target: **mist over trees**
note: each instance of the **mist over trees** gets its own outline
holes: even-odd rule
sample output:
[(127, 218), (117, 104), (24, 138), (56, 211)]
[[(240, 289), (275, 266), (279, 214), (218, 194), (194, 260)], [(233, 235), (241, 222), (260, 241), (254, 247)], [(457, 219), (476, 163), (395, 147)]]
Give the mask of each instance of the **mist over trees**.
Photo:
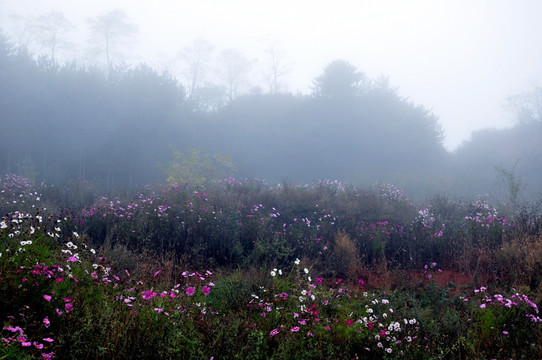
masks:
[[(314, 80), (311, 93), (306, 95), (281, 92), (281, 79), (286, 73), (276, 46), (269, 50), (272, 65), (266, 76), (269, 92), (254, 89), (251, 72), (254, 62), (235, 49), (216, 50), (210, 43), (200, 39), (179, 53), (186, 70), (184, 85), (169, 73), (159, 73), (145, 64), (130, 66), (121, 64), (122, 41), (134, 35), (137, 30), (122, 13), (111, 13), (90, 20), (94, 48), (105, 60), (106, 68), (67, 62), (60, 66), (55, 59), (57, 50), (67, 48), (70, 44), (64, 35), (73, 26), (59, 13), (38, 19), (43, 29), (40, 41), (46, 55), (37, 58), (4, 34), (0, 38), (0, 173), (18, 173), (36, 181), (62, 185), (76, 178), (84, 178), (106, 191), (134, 188), (148, 183), (164, 182), (168, 177), (167, 164), (197, 150), (204, 156), (230, 156), (235, 176), (262, 179), (271, 182), (309, 183), (321, 179), (338, 179), (354, 184), (394, 183), (416, 197), (441, 192), (464, 196), (503, 191), (502, 174), (506, 173), (521, 184), (521, 196), (531, 198), (539, 195), (542, 176), (542, 147), (539, 140), (542, 125), (536, 105), (536, 91), (528, 97), (517, 98), (515, 104), (520, 121), (511, 129), (478, 131), (454, 153), (448, 153), (443, 146), (444, 135), (437, 116), (424, 106), (415, 104), (399, 95), (386, 77), (372, 79), (346, 60), (331, 61)], [(218, 61), (212, 68), (209, 61), (214, 52)]]

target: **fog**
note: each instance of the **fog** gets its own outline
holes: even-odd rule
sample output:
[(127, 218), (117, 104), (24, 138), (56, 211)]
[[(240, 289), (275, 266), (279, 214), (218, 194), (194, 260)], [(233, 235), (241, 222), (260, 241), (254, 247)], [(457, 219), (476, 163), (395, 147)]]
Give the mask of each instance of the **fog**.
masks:
[[(182, 151), (200, 147), (207, 153), (230, 154), (238, 174), (274, 181), (282, 179), (305, 182), (322, 178), (338, 178), (355, 183), (392, 181), (421, 192), (414, 184), (425, 186), (425, 191), (459, 191), (467, 186), (472, 194), (496, 187), (496, 168), (524, 176), (531, 197), (539, 193), (541, 151), (535, 135), (540, 134), (539, 87), (542, 80), (542, 26), (538, 20), (542, 5), (539, 1), (452, 1), (446, 2), (424, 1), (342, 1), (333, 5), (325, 1), (306, 1), (261, 3), (252, 1), (162, 1), (145, 2), (96, 0), (91, 2), (21, 0), (0, 2), (0, 29), (10, 45), (10, 60), (36, 62), (36, 68), (14, 65), (11, 87), (2, 92), (2, 126), (9, 126), (13, 139), (4, 139), (1, 172), (31, 167), (35, 178), (52, 181), (76, 175), (91, 175), (108, 187), (114, 187), (113, 177), (124, 185), (159, 180), (157, 165), (171, 161), (172, 147)], [(78, 145), (78, 155), (55, 164), (63, 173), (55, 177), (48, 164), (53, 161), (35, 148), (18, 157), (7, 144), (20, 144), (25, 119), (58, 127), (55, 137), (61, 139), (82, 133), (95, 135), (94, 143), (84, 136), (64, 142), (62, 150), (50, 148), (52, 153), (61, 154)], [(110, 163), (91, 158), (105, 149), (119, 156)], [(110, 20), (114, 31), (105, 46), (103, 24)], [(59, 71), (56, 76), (42, 74), (51, 65)], [(40, 83), (49, 93), (44, 97), (32, 83)], [(58, 25), (54, 39), (46, 36), (54, 25)], [(137, 142), (156, 129), (148, 143)], [(147, 165), (136, 164), (136, 154), (144, 159)], [(115, 136), (127, 136), (116, 143), (110, 139)], [(504, 140), (507, 151), (500, 154)], [(70, 98), (69, 105), (57, 105)], [(31, 144), (48, 142), (42, 139)]]

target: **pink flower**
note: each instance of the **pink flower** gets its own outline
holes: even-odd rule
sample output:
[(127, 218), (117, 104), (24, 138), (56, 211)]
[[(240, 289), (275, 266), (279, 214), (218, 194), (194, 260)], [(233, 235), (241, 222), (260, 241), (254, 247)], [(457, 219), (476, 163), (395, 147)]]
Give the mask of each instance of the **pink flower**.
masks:
[(203, 294), (207, 296), (208, 295), (210, 294), (210, 287), (206, 286), (203, 286), (202, 289)]
[(188, 287), (185, 292), (187, 296), (193, 296), (195, 293), (195, 287), (191, 286), (192, 287)]
[(158, 293), (151, 291), (153, 290), (150, 290), (142, 292), (142, 295), (144, 300), (148, 300), (158, 295), (156, 294)]
[(351, 326), (353, 325), (353, 321), (352, 319), (348, 319), (346, 322), (346, 325), (350, 327)]
[(43, 344), (40, 344), (36, 342), (33, 342), (33, 345), (38, 349), (42, 349), (44, 347)]
[(161, 270), (159, 270), (154, 273), (154, 277), (155, 277), (161, 273)]
[(68, 258), (68, 261), (72, 262), (76, 262), (79, 260), (75, 257), (71, 256)]
[(21, 343), (21, 346), (26, 347), (28, 347), (32, 345), (31, 342), (30, 342), (25, 341)]
[(53, 342), (54, 340), (51, 338), (44, 338), (43, 341), (49, 342)]
[(64, 313), (57, 308), (56, 311), (56, 313), (60, 316)]
[(73, 305), (70, 303), (66, 303), (65, 305), (65, 309), (67, 313), (71, 312), (73, 308)]
[(50, 326), (50, 322), (47, 316), (43, 319), (44, 326), (47, 328)]
[(270, 332), (270, 336), (274, 336), (278, 334), (279, 333), (278, 329), (274, 328), (276, 329), (274, 329)]
[(43, 298), (47, 301), (49, 302), (52, 298), (50, 295), (43, 295)]
[(291, 328), (291, 332), (298, 332), (299, 331), (299, 327), (297, 326)]

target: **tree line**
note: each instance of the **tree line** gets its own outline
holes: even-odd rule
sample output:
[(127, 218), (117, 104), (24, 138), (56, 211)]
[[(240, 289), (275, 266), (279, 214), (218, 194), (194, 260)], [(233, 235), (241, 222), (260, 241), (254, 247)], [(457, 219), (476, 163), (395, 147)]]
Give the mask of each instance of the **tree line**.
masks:
[(416, 196), (442, 191), (463, 195), (499, 190), (498, 169), (506, 170), (525, 186), (525, 194), (535, 195), (540, 191), (541, 163), (541, 147), (535, 136), (540, 133), (541, 121), (533, 115), (509, 130), (481, 130), (452, 154), (442, 146), (443, 134), (437, 117), (426, 108), (400, 96), (385, 77), (371, 79), (346, 60), (337, 60), (328, 64), (313, 82), (311, 94), (290, 94), (277, 91), (236, 94), (233, 82), (224, 101), (206, 103), (197, 79), (185, 87), (168, 72), (160, 73), (145, 64), (131, 67), (109, 66), (105, 69), (73, 63), (59, 65), (49, 59), (36, 59), (26, 50), (17, 46), (3, 34), (0, 38), (0, 173), (14, 172), (45, 183), (64, 184), (76, 177), (88, 179), (104, 190), (132, 189), (140, 185), (165, 181), (168, 173), (163, 169), (182, 154), (197, 149), (205, 154), (230, 155), (236, 176), (275, 181), (309, 182), (325, 178), (342, 180), (355, 184), (394, 183)]

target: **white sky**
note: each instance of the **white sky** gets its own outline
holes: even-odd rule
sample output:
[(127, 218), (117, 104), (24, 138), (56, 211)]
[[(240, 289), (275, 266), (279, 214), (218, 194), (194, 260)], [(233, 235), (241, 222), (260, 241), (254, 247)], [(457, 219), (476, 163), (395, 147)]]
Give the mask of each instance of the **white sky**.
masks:
[(288, 76), (289, 91), (307, 93), (312, 82), (332, 60), (344, 58), (373, 79), (381, 74), (389, 76), (391, 84), (399, 89), (401, 95), (432, 110), (439, 118), (446, 135), (445, 146), (453, 150), (475, 130), (487, 127), (504, 127), (512, 125), (512, 115), (502, 108), (507, 95), (528, 90), (542, 83), (542, 0), (411, 0), (335, 0), (266, 0), (154, 0), (150, 1), (128, 0), (0, 0), (0, 27), (9, 32), (11, 23), (8, 15), (14, 13), (31, 16), (44, 15), (53, 10), (60, 11), (77, 26), (81, 39), (86, 39), (87, 18), (104, 14), (116, 8), (125, 10), (130, 20), (139, 26), (139, 40), (132, 48), (133, 62), (145, 62), (157, 68), (165, 65), (183, 48), (198, 38), (204, 38), (220, 49), (236, 47), (248, 57), (263, 60), (268, 41), (277, 41), (292, 69)]

